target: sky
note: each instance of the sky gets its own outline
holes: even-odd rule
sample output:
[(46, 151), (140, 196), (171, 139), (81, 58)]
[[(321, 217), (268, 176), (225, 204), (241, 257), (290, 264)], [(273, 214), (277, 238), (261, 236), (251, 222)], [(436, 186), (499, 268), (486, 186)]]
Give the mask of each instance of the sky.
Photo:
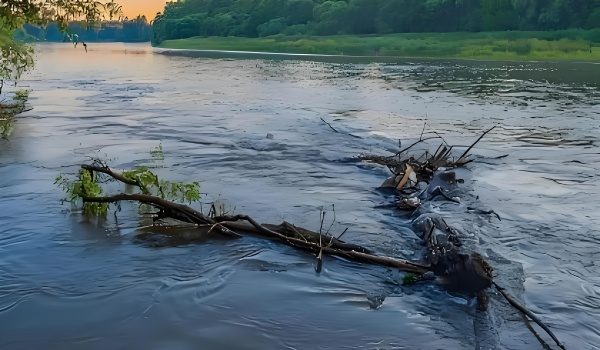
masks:
[(153, 20), (157, 12), (162, 12), (167, 1), (165, 0), (116, 0), (116, 2), (122, 6), (122, 10), (125, 16), (130, 18), (134, 18), (138, 15), (145, 15), (148, 20)]

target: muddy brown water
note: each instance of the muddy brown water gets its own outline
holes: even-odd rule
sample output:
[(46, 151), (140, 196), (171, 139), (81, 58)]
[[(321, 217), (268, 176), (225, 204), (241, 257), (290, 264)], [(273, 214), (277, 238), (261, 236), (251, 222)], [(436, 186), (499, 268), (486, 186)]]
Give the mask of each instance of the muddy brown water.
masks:
[[(125, 206), (116, 219), (90, 220), (60, 202), (63, 194), (52, 184), (56, 175), (73, 172), (90, 156), (101, 155), (118, 169), (147, 164), (167, 179), (202, 182), (203, 202), (217, 201), (233, 212), (250, 214), (259, 221), (276, 223), (285, 220), (317, 230), (320, 207), (335, 204), (336, 218), (333, 233), (350, 227), (344, 238), (388, 255), (417, 258), (424, 252), (406, 217), (384, 206), (394, 198), (376, 189), (388, 174), (385, 169), (348, 160), (362, 153), (388, 154), (418, 137), (425, 122), (452, 144), (468, 145), (486, 128), (499, 125), (473, 152), (479, 159), (460, 175), (468, 179), (463, 190), (470, 203), (497, 211), (503, 221), (454, 208), (432, 207), (461, 229), (492, 262), (499, 281), (545, 321), (570, 350), (600, 348), (599, 193), (600, 65), (584, 63), (520, 63), (437, 60), (384, 60), (373, 64), (349, 59), (178, 52), (165, 53), (146, 45), (92, 44), (88, 53), (66, 44), (39, 45), (37, 68), (22, 79), (20, 87), (32, 90), (30, 104), (33, 110), (19, 117), (10, 140), (0, 140), (0, 347), (4, 349), (315, 349), (475, 349), (544, 349), (520, 316), (492, 295), (493, 306), (487, 315), (476, 314), (472, 302), (430, 283), (407, 287), (401, 285), (401, 272), (328, 257), (321, 275), (315, 274), (313, 257), (261, 239), (209, 240), (200, 244), (176, 244), (153, 237), (134, 207)], [(148, 153), (161, 143), (165, 159), (155, 159)], [(551, 341), (536, 325), (542, 341)], [(320, 118), (341, 132), (334, 133)]]

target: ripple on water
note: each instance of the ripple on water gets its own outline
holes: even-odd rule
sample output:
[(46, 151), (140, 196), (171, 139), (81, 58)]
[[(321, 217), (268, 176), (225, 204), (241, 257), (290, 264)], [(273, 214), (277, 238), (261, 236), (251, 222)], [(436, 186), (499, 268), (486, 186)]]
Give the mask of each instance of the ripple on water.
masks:
[[(315, 348), (455, 349), (501, 345), (506, 349), (540, 349), (519, 315), (493, 294), (489, 314), (476, 314), (466, 298), (449, 294), (434, 284), (401, 286), (402, 273), (327, 257), (322, 274), (314, 273), (314, 257), (260, 239), (208, 240), (188, 244), (157, 236), (149, 241), (149, 229), (138, 229), (137, 207), (125, 207), (116, 220), (90, 221), (58, 205), (62, 194), (53, 187), (52, 178), (63, 172), (72, 172), (91, 155), (98, 154), (112, 159), (118, 169), (144, 164), (173, 180), (201, 180), (204, 203), (217, 199), (236, 212), (249, 212), (261, 222), (289, 221), (318, 229), (320, 208), (335, 204), (336, 218), (333, 233), (350, 227), (344, 238), (393, 256), (419, 257), (422, 251), (406, 217), (378, 206), (392, 199), (375, 189), (388, 174), (385, 169), (343, 161), (359, 154), (392, 152), (421, 134), (424, 122), (452, 144), (467, 145), (492, 124), (500, 125), (474, 151), (480, 156), (467, 175), (476, 182), (464, 201), (491, 208), (502, 216), (502, 222), (456, 209), (448, 220), (468, 235), (468, 243), (479, 247), (492, 260), (499, 280), (536, 312), (571, 348), (588, 349), (598, 345), (597, 311), (600, 307), (597, 259), (598, 228), (597, 151), (598, 112), (594, 108), (599, 102), (597, 67), (568, 63), (506, 63), (436, 60), (408, 60), (395, 63), (372, 63), (280, 61), (260, 58), (228, 60), (159, 55), (144, 45), (97, 44), (86, 56), (60, 45), (42, 45), (38, 69), (27, 76), (22, 85), (33, 90), (31, 103), (35, 110), (20, 116), (10, 141), (0, 143), (0, 345), (4, 348), (187, 348), (201, 344), (207, 348), (306, 348), (307, 340)], [(162, 143), (165, 160), (156, 164), (148, 152)], [(437, 212), (448, 213), (448, 208), (436, 207)]]

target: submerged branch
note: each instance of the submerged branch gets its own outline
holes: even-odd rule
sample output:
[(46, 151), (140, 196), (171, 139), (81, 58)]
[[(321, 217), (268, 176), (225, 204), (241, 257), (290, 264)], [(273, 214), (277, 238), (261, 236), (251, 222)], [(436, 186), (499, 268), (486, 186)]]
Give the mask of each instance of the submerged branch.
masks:
[[(239, 230), (256, 233), (280, 240), (300, 249), (309, 250), (313, 252), (339, 256), (380, 265), (398, 268), (399, 270), (418, 274), (423, 274), (430, 271), (429, 267), (408, 261), (388, 257), (384, 257), (373, 254), (366, 248), (356, 245), (343, 242), (333, 237), (328, 237), (324, 238), (330, 243), (324, 246), (319, 241), (323, 238), (322, 234), (296, 227), (286, 222), (281, 225), (261, 225), (247, 215), (238, 215), (226, 217), (218, 217), (214, 219), (223, 222), (223, 225), (233, 230)], [(302, 231), (301, 238), (293, 237), (286, 234), (288, 229), (293, 233)], [(251, 225), (238, 222), (241, 220), (246, 221)], [(291, 225), (294, 229), (289, 229)]]
[(339, 133), (339, 131), (334, 128), (330, 123), (326, 121), (321, 117), (320, 119), (331, 128), (334, 132)]
[(201, 213), (185, 205), (174, 203), (156, 196), (141, 194), (130, 194), (122, 193), (117, 195), (102, 197), (82, 197), (83, 202), (102, 203), (114, 203), (122, 201), (136, 201), (154, 206), (164, 210), (164, 214), (166, 217), (171, 216), (176, 216), (172, 218), (182, 221), (195, 224), (214, 224), (218, 223)]
[(556, 343), (560, 348), (565, 349), (565, 346), (558, 339), (548, 327), (535, 315), (521, 304), (502, 287), (495, 282), (492, 282), (497, 289), (509, 303), (518, 310), (527, 316), (541, 327)]
[[(346, 243), (331, 237), (327, 238), (330, 243), (323, 247), (314, 240), (319, 239), (324, 235), (299, 228), (290, 231), (288, 222), (278, 226), (270, 225), (262, 225), (247, 215), (222, 216), (212, 219), (186, 205), (174, 203), (155, 196), (140, 194), (128, 194), (122, 193), (117, 195), (102, 197), (83, 197), (83, 202), (110, 203), (125, 201), (136, 201), (154, 206), (160, 209), (163, 217), (170, 217), (177, 220), (198, 225), (213, 225), (212, 229), (217, 229), (222, 233), (229, 236), (239, 237), (242, 232), (252, 233), (274, 239), (296, 248), (304, 250), (343, 257), (354, 260), (397, 268), (402, 271), (418, 274), (423, 274), (431, 270), (426, 266), (408, 261), (374, 255), (366, 248), (356, 245)], [(301, 237), (295, 237), (294, 232), (302, 232)], [(245, 221), (250, 224), (244, 224), (240, 221)]]

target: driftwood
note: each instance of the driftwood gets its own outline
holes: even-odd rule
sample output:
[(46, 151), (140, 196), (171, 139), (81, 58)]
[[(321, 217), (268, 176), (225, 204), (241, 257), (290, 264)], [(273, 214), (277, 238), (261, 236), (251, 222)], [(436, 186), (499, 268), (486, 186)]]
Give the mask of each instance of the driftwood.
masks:
[[(171, 202), (158, 197), (146, 194), (130, 194), (122, 193), (111, 196), (101, 197), (83, 197), (83, 202), (110, 203), (125, 201), (135, 201), (153, 206), (158, 209), (155, 219), (171, 218), (180, 221), (200, 226), (210, 232), (217, 232), (229, 237), (238, 238), (245, 234), (250, 234), (274, 240), (301, 250), (316, 254), (321, 265), (323, 255), (339, 256), (351, 260), (392, 267), (405, 272), (421, 275), (431, 272), (438, 277), (440, 282), (451, 290), (467, 294), (474, 295), (491, 286), (491, 268), (479, 254), (463, 254), (456, 248), (460, 246), (458, 237), (447, 227), (431, 222), (427, 227), (428, 232), (421, 237), (428, 251), (422, 262), (413, 262), (406, 260), (376, 255), (368, 248), (345, 242), (335, 237), (315, 232), (284, 222), (280, 225), (260, 224), (250, 217), (246, 215), (208, 216), (186, 205)], [(101, 172), (130, 185), (140, 186), (137, 181), (129, 179), (107, 167), (86, 165), (81, 165), (84, 170)], [(440, 177), (447, 178), (447, 173), (440, 173)]]
[[(413, 222), (417, 233), (426, 249), (426, 253), (421, 261), (417, 262), (374, 254), (369, 248), (345, 242), (340, 239), (343, 234), (336, 238), (320, 230), (316, 232), (284, 222), (278, 225), (260, 224), (248, 215), (216, 215), (216, 211), (211, 211), (212, 215), (206, 215), (186, 205), (175, 203), (150, 194), (141, 184), (114, 171), (102, 162), (101, 166), (83, 164), (81, 169), (105, 174), (123, 183), (139, 187), (144, 194), (128, 194), (124, 193), (103, 197), (83, 197), (83, 202), (112, 203), (124, 201), (135, 201), (152, 206), (158, 210), (154, 215), (154, 221), (168, 218), (195, 225), (204, 233), (216, 233), (232, 238), (239, 238), (245, 235), (257, 236), (276, 241), (298, 249), (312, 253), (317, 257), (317, 272), (321, 271), (323, 255), (339, 256), (350, 260), (386, 266), (417, 275), (423, 280), (435, 278), (450, 290), (477, 297), (479, 309), (485, 310), (487, 303), (486, 290), (494, 284), (509, 303), (541, 326), (559, 346), (564, 347), (554, 335), (535, 315), (525, 308), (493, 281), (493, 269), (481, 254), (464, 251), (458, 232), (447, 225), (439, 215), (432, 214)], [(419, 158), (403, 157), (404, 153), (419, 143), (434, 138), (422, 138), (390, 157), (374, 156), (364, 156), (360, 159), (387, 166), (394, 175), (383, 184), (396, 190), (398, 194), (397, 207), (402, 210), (414, 211), (424, 203), (438, 197), (454, 202), (460, 202), (449, 194), (458, 181), (453, 170), (440, 170), (459, 167), (469, 163), (468, 153), (492, 128), (485, 132), (455, 161), (450, 154), (455, 147), (447, 144), (440, 135), (433, 137), (444, 141), (433, 154), (427, 152)], [(418, 185), (423, 182), (427, 184), (424, 188)]]
[[(312, 252), (321, 258), (323, 254), (343, 257), (352, 260), (396, 268), (402, 271), (422, 275), (428, 272), (432, 272), (439, 277), (441, 282), (451, 288), (465, 293), (472, 294), (489, 287), (491, 282), (491, 275), (485, 273), (485, 268), (480, 266), (483, 260), (460, 252), (456, 249), (458, 238), (453, 234), (443, 240), (444, 234), (437, 234), (438, 228), (433, 224), (429, 226), (430, 233), (422, 237), (428, 253), (421, 262), (413, 262), (401, 259), (376, 255), (368, 248), (345, 242), (337, 238), (298, 227), (286, 222), (279, 225), (260, 224), (247, 215), (221, 216), (208, 216), (186, 205), (171, 202), (156, 196), (145, 194), (130, 194), (122, 193), (111, 196), (99, 197), (83, 197), (83, 202), (112, 203), (124, 201), (134, 201), (156, 207), (155, 219), (171, 218), (180, 221), (204, 227), (210, 226), (209, 232), (218, 232), (226, 236), (238, 238), (245, 234), (252, 234), (275, 240), (301, 250)], [(141, 187), (139, 183), (124, 176), (105, 166), (96, 166), (84, 164), (81, 169), (103, 173), (126, 184)], [(445, 178), (447, 173), (440, 173), (440, 177)]]
[[(468, 158), (470, 151), (481, 139), (495, 128), (495, 126), (487, 130), (456, 159), (451, 158), (451, 152), (454, 147), (450, 145), (438, 134), (434, 137), (423, 138), (423, 132), (419, 140), (389, 157), (368, 155), (361, 156), (360, 160), (387, 166), (394, 175), (385, 181), (382, 186), (394, 188), (398, 194), (396, 205), (398, 209), (406, 211), (415, 211), (425, 202), (439, 196), (449, 201), (459, 203), (461, 202), (448, 194), (450, 188), (459, 182), (454, 172), (440, 169), (451, 169), (463, 166), (474, 160)], [(448, 289), (472, 295), (477, 294), (479, 310), (485, 310), (487, 305), (486, 289), (494, 285), (503, 297), (515, 308), (539, 325), (555, 342), (562, 349), (566, 348), (544, 323), (492, 279), (492, 268), (482, 255), (476, 253), (466, 254), (461, 251), (460, 239), (453, 228), (449, 227), (439, 215), (432, 214), (422, 220), (412, 222), (428, 251), (429, 265), (436, 276), (440, 276)], [(413, 156), (402, 156), (409, 150), (418, 144), (433, 139), (441, 139), (443, 142), (433, 154), (426, 151), (423, 155), (417, 158)], [(468, 207), (468, 209), (495, 216), (500, 219), (499, 215), (493, 211), (484, 211)], [(418, 188), (419, 181), (428, 184), (425, 188)], [(412, 175), (417, 181), (411, 182), (406, 180)]]
[[(396, 188), (402, 178), (409, 171), (414, 172), (418, 181), (429, 183), (433, 178), (436, 171), (441, 168), (454, 168), (464, 166), (474, 160), (468, 158), (469, 153), (474, 146), (478, 144), (481, 139), (495, 128), (495, 126), (486, 131), (474, 142), (456, 159), (453, 158), (451, 152), (457, 146), (449, 145), (439, 134), (434, 132), (436, 136), (422, 138), (424, 137), (422, 132), (420, 139), (391, 156), (363, 155), (358, 159), (387, 166), (390, 171), (394, 174), (395, 186)], [(435, 139), (439, 139), (443, 141), (433, 154), (426, 151), (420, 157), (416, 158), (412, 156), (406, 158), (402, 156), (417, 145), (424, 142)], [(396, 189), (401, 189), (406, 186), (403, 185)], [(407, 186), (413, 188), (416, 186)]]
[[(186, 205), (170, 202), (159, 197), (146, 194), (130, 194), (122, 193), (111, 196), (101, 197), (82, 197), (83, 202), (108, 203), (114, 203), (124, 201), (135, 201), (153, 206), (158, 209), (155, 219), (173, 218), (179, 221), (202, 226), (210, 225), (210, 231), (216, 231), (227, 236), (237, 238), (244, 234), (252, 234), (275, 240), (299, 249), (316, 253), (339, 256), (352, 260), (382, 265), (396, 268), (403, 271), (421, 275), (431, 270), (428, 266), (410, 261), (375, 255), (368, 249), (358, 245), (346, 243), (334, 237), (310, 231), (285, 222), (280, 225), (263, 225), (246, 215), (224, 216), (216, 216), (210, 217)], [(107, 167), (92, 166), (84, 164), (82, 168), (89, 171), (97, 171), (108, 175), (118, 180), (130, 185), (140, 186), (136, 181), (129, 179)]]

